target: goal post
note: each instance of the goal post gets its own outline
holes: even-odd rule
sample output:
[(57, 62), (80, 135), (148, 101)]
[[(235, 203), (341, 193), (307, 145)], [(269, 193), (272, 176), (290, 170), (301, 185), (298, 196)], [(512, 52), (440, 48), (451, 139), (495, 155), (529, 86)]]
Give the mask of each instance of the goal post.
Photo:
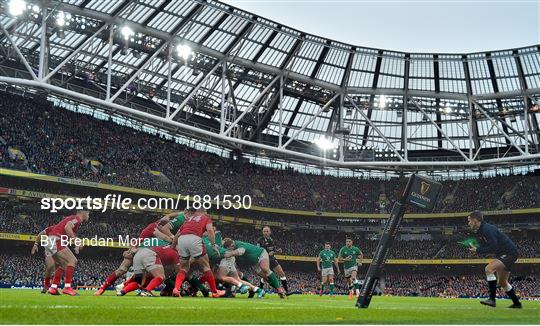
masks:
[(360, 308), (368, 308), (373, 294), (373, 290), (377, 285), (381, 276), (381, 272), (404, 215), (407, 205), (411, 205), (427, 211), (432, 211), (438, 199), (442, 186), (441, 184), (425, 177), (413, 174), (410, 178), (402, 195), (397, 202), (395, 202), (376, 249), (371, 263), (366, 274), (364, 282), (356, 306)]

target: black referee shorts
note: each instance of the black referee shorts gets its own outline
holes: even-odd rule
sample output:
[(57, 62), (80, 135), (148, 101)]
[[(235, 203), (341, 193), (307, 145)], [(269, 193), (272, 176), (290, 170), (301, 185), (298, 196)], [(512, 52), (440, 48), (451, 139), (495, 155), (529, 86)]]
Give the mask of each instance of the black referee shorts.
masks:
[(512, 268), (518, 257), (516, 254), (503, 254), (499, 256), (497, 256), (497, 259), (501, 261), (504, 264), (505, 268), (506, 271), (510, 272)]
[(270, 256), (269, 259), (270, 267), (272, 270), (278, 266), (280, 266), (279, 262), (277, 260), (274, 256)]

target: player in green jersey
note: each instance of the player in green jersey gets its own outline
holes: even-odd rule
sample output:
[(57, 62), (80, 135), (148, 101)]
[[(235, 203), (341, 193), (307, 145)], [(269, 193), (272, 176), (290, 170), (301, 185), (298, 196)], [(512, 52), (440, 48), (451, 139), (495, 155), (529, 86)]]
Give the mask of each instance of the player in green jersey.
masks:
[(267, 251), (263, 248), (253, 244), (228, 238), (223, 239), (223, 245), (228, 251), (232, 251), (239, 261), (244, 263), (253, 267), (255, 271), (259, 276), (264, 278), (277, 292), (281, 298), (286, 298), (284, 290), (281, 286), (277, 277), (270, 268), (269, 257)]
[(176, 212), (170, 213), (164, 216), (164, 218), (169, 220), (168, 224), (163, 225), (161, 231), (172, 238), (173, 238), (183, 224), (186, 218), (186, 214), (190, 214), (190, 212), (186, 210), (183, 212)]
[(356, 291), (356, 296), (358, 296), (360, 291), (360, 284), (357, 279), (357, 275), (358, 267), (362, 265), (363, 255), (362, 251), (357, 247), (353, 245), (353, 240), (350, 238), (346, 238), (346, 245), (341, 248), (339, 252), (338, 258), (339, 262), (342, 262), (344, 266), (344, 274), (347, 279), (347, 283), (349, 288), (349, 299), (352, 299)]
[(335, 265), (338, 276), (340, 273), (340, 271), (336, 254), (332, 249), (331, 251), (331, 246), (329, 242), (325, 242), (325, 247), (319, 254), (317, 258), (317, 268), (320, 273), (321, 271), (321, 286), (320, 295), (322, 296), (326, 285), (330, 291), (330, 295), (334, 296), (334, 275), (333, 264)]
[[(216, 236), (217, 252), (213, 251), (209, 240), (205, 237), (202, 237), (212, 265), (216, 266), (214, 275), (221, 282), (236, 286), (240, 293), (244, 294), (249, 290), (256, 293), (259, 298), (263, 297), (265, 293), (261, 288), (255, 286), (249, 282), (241, 279), (236, 268), (236, 258), (240, 253), (236, 251), (228, 251), (222, 246), (222, 236), (220, 231), (216, 231)], [(211, 250), (213, 254), (210, 254)]]

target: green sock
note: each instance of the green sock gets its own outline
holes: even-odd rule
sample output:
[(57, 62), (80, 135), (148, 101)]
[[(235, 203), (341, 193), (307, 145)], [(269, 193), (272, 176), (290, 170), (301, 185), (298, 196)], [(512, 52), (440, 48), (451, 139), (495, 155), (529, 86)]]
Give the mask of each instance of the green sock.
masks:
[(324, 292), (325, 288), (326, 283), (325, 285), (325, 283), (321, 283), (321, 291)]
[(334, 293), (334, 283), (330, 283), (329, 287), (330, 289), (330, 294), (333, 295)]
[(280, 288), (280, 284), (278, 279), (274, 273), (272, 271), (270, 275), (268, 275), (267, 279), (271, 286), (275, 288), (276, 289)]
[(359, 280), (354, 280), (353, 284), (355, 289), (360, 289), (360, 285), (358, 281)]

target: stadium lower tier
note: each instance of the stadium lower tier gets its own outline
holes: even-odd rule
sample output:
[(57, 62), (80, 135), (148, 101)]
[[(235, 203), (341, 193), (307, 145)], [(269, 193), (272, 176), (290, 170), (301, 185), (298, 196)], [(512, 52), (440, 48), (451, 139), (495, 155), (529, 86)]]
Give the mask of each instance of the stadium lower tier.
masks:
[[(385, 295), (440, 297), (487, 297), (486, 282), (483, 273), (483, 265), (449, 266), (387, 266), (381, 279), (379, 290)], [(30, 255), (31, 243), (25, 243), (5, 240), (0, 242), (0, 287), (41, 287), (43, 283), (44, 259), (43, 250), (34, 255)], [(122, 259), (121, 251), (116, 249), (86, 248), (79, 254), (73, 282), (80, 288), (96, 288), (103, 284), (108, 276), (117, 268)], [(317, 271), (314, 263), (306, 263), (281, 261), (281, 264), (286, 274), (290, 292), (297, 293), (320, 293), (320, 275)], [(540, 267), (536, 265), (516, 265), (510, 281), (520, 296), (526, 298), (540, 298)], [(346, 278), (342, 274), (335, 276), (336, 294), (347, 294)], [(241, 269), (252, 283), (258, 284), (259, 280), (251, 269)], [(363, 265), (359, 270), (358, 278), (362, 280), (367, 270), (367, 265)], [(499, 288), (499, 295), (504, 298), (504, 292)], [(122, 281), (118, 279), (117, 284)]]
[[(326, 241), (330, 242), (336, 252), (344, 245), (346, 237), (354, 238), (354, 243), (362, 250), (366, 258), (371, 258), (378, 243), (378, 238), (374, 236), (374, 232), (357, 232), (353, 234), (340, 231), (322, 230), (292, 229), (272, 227), (272, 236), (277, 246), (282, 249), (284, 255), (311, 257), (316, 257), (323, 248)], [(458, 233), (453, 235), (438, 234), (427, 233), (408, 240), (400, 232), (388, 258), (403, 259), (449, 259), (482, 258), (470, 252), (457, 242), (472, 236), (469, 232)], [(101, 237), (118, 239), (118, 235), (136, 237), (145, 226), (163, 216), (157, 213), (149, 214), (117, 212), (110, 212), (103, 214), (92, 212), (92, 218), (79, 229), (79, 236), (85, 238)], [(57, 223), (64, 214), (53, 214), (38, 210), (26, 203), (15, 203), (0, 198), (0, 233), (21, 234), (35, 235), (48, 226)], [(540, 232), (536, 230), (514, 230), (508, 234), (518, 246), (521, 258), (533, 258), (540, 257)], [(215, 225), (222, 233), (226, 237), (255, 243), (261, 235), (261, 225), (234, 223), (226, 223), (216, 221)]]

